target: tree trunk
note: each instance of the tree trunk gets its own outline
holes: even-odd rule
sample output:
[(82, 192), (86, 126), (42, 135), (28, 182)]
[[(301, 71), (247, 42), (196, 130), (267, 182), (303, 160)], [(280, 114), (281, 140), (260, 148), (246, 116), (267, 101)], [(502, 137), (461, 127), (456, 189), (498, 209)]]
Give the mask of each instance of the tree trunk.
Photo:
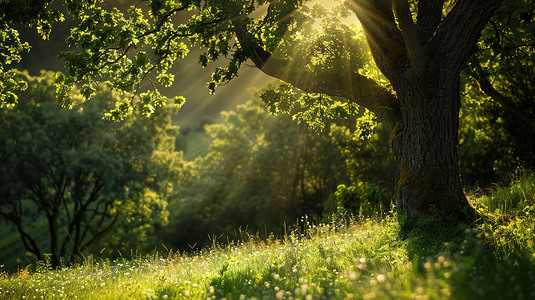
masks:
[(57, 217), (59, 213), (60, 212), (55, 212), (48, 217), (49, 229), (50, 240), (51, 254), (50, 260), (51, 265), (54, 269), (59, 266), (59, 258), (58, 256), (59, 252), (57, 247), (58, 245), (58, 230)]
[(392, 132), (392, 149), (396, 157), (398, 176), (395, 193), (398, 210), (412, 219), (435, 214), (462, 219), (473, 217), (472, 209), (465, 196), (461, 184), (457, 152), (460, 100), (459, 75), (433, 70), (428, 72), (416, 80), (407, 80), (408, 74), (399, 77), (394, 85), (401, 104), (401, 111), (403, 122), (396, 125)]

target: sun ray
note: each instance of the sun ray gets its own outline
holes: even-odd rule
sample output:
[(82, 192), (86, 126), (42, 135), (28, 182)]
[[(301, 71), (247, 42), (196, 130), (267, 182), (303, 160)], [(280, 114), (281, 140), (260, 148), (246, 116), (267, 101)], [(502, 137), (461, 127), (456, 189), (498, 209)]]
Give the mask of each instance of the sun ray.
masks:
[(377, 21), (383, 25), (392, 29), (398, 29), (390, 21), (376, 14), (369, 9), (360, 4), (359, 4), (355, 1), (351, 1), (352, 8), (356, 13), (356, 11), (360, 11), (362, 12), (372, 19), (376, 20)]

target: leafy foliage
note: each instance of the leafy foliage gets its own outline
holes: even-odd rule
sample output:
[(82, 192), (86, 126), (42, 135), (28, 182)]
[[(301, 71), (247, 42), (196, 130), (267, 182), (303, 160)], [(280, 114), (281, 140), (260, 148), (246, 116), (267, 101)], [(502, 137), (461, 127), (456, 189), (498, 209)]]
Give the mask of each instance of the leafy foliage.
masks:
[(299, 123), (304, 122), (316, 131), (322, 131), (335, 120), (343, 120), (352, 119), (357, 114), (359, 110), (358, 106), (338, 97), (330, 97), (326, 95), (309, 93), (304, 93), (284, 83), (280, 83), (276, 88), (266, 90), (260, 96), (262, 100), (269, 108), (272, 114), (278, 114), (282, 113), (290, 115)]
[(344, 181), (346, 172), (339, 152), (326, 135), (318, 135), (305, 126), (294, 124), (288, 116), (270, 116), (258, 101), (250, 101), (246, 105), (238, 106), (237, 111), (222, 113), (223, 124), (208, 125), (206, 129), (213, 139), (209, 152), (204, 158), (195, 160), (197, 176), (190, 185), (184, 188), (179, 198), (172, 201), (168, 238), (177, 248), (204, 242), (208, 234), (218, 237), (222, 234), (233, 237), (233, 232), (241, 227), (243, 230), (267, 232), (276, 231), (282, 222), (289, 224), (294, 223), (297, 217), (306, 213), (319, 217), (322, 213), (324, 202), (339, 182)]
[[(179, 177), (181, 171), (179, 167), (180, 157), (173, 158), (170, 151), (161, 146), (175, 145), (166, 135), (178, 133), (169, 124), (155, 118), (148, 122), (138, 119), (122, 124), (115, 124), (102, 120), (103, 107), (109, 106), (117, 96), (105, 90), (97, 91), (98, 100), (77, 106), (71, 110), (60, 109), (55, 105), (52, 73), (44, 73), (36, 78), (21, 74), (22, 79), (30, 83), (30, 87), (19, 96), (24, 100), (14, 108), (2, 111), (1, 118), (2, 127), (0, 153), (2, 186), (0, 190), (1, 197), (0, 216), (14, 225), (26, 249), (39, 259), (43, 259), (43, 253), (51, 253), (53, 265), (58, 265), (61, 258), (71, 262), (89, 246), (111, 229), (123, 214), (127, 213), (121, 203), (127, 199), (133, 203), (154, 202), (137, 194), (145, 188), (157, 188), (161, 181)], [(51, 239), (46, 243), (32, 230), (45, 224)]]
[(535, 132), (533, 98), (535, 90), (535, 75), (534, 71), (535, 53), (535, 44), (533, 39), (535, 7), (530, 1), (505, 1), (504, 5), (487, 26), (478, 45), (478, 50), (472, 58), (464, 72), (467, 78), (467, 82), (464, 97), (464, 107), (461, 118), (464, 127), (461, 132), (460, 154), (466, 168), (474, 170), (473, 174), (464, 173), (467, 183), (471, 184), (477, 182), (484, 184), (504, 179), (518, 167), (533, 168)]
[(382, 215), (390, 210), (392, 205), (390, 198), (387, 197), (388, 194), (385, 188), (377, 184), (372, 183), (368, 184), (359, 181), (357, 184), (347, 187), (343, 184), (338, 186), (336, 191), (325, 205), (325, 213), (329, 215), (342, 215), (346, 213), (357, 216), (365, 216)]
[[(29, 44), (21, 42), (17, 31), (10, 28), (5, 27), (0, 29), (0, 54), (0, 108), (12, 107), (18, 102), (18, 96), (16, 95), (16, 91), (25, 90), (27, 86), (27, 83), (21, 80), (15, 79), (17, 71), (13, 70), (6, 71), (4, 67), (14, 61), (21, 61), (20, 52), (29, 49)], [(0, 24), (0, 26), (5, 26), (7, 25)]]
[[(30, 50), (30, 45), (26, 42), (21, 41), (18, 30), (14, 26), (18, 24), (23, 24), (34, 27), (43, 39), (47, 39), (51, 31), (53, 23), (65, 20), (63, 14), (56, 9), (50, 9), (49, 6), (52, 0), (23, 2), (12, 0), (8, 0), (0, 2), (0, 108), (11, 107), (15, 105), (18, 101), (17, 91), (24, 91), (27, 87), (27, 83), (21, 78), (17, 76), (16, 70), (7, 68), (11, 63), (20, 61), (22, 53)], [(83, 6), (86, 2), (86, 0), (78, 1)]]
[[(330, 70), (335, 73), (357, 68), (371, 76), (382, 77), (370, 64), (372, 60), (362, 35), (362, 31), (354, 25), (345, 25), (335, 21), (337, 16), (348, 17), (347, 12), (336, 5), (331, 9), (304, 1), (280, 1), (273, 3), (264, 0), (254, 1), (142, 1), (126, 10), (116, 8), (106, 9), (92, 1), (65, 1), (66, 12), (80, 22), (72, 29), (67, 43), (74, 49), (60, 54), (67, 62), (67, 72), (56, 76), (57, 93), (63, 105), (70, 106), (75, 102), (70, 92), (78, 84), (85, 99), (91, 98), (98, 82), (104, 82), (109, 89), (120, 92), (123, 98), (109, 114), (109, 119), (120, 120), (132, 113), (132, 107), (139, 107), (147, 116), (170, 100), (160, 92), (159, 88), (171, 86), (176, 76), (168, 72), (174, 63), (185, 57), (193, 46), (199, 46), (204, 49), (198, 60), (202, 67), (206, 67), (211, 62), (223, 58), (228, 58), (228, 66), (216, 68), (208, 85), (213, 93), (218, 84), (226, 82), (237, 76), (239, 68), (248, 58), (246, 53), (250, 43), (261, 40), (269, 51), (276, 51), (277, 56), (294, 59), (307, 57), (310, 63), (300, 60), (311, 70)], [(30, 46), (19, 41), (17, 30), (12, 28), (12, 21), (30, 25), (36, 24), (47, 29), (43, 36), (47, 37), (54, 22), (63, 21), (64, 15), (57, 9), (50, 9), (48, 0), (43, 7), (23, 4), (12, 5), (13, 9), (21, 12), (32, 11), (15, 20), (7, 18), (4, 33), (12, 35), (14, 56), (9, 60), (21, 59), (17, 54)], [(12, 105), (17, 102), (5, 91), (4, 106)], [(173, 100), (177, 106), (181, 106), (185, 100), (177, 95)], [(138, 93), (141, 101), (134, 104), (133, 99)], [(317, 103), (309, 95), (310, 108)], [(258, 12), (268, 10), (264, 17), (259, 17)], [(6, 15), (11, 9), (6, 5), (3, 10)], [(354, 33), (359, 32), (359, 39)], [(312, 37), (313, 42), (308, 41)]]

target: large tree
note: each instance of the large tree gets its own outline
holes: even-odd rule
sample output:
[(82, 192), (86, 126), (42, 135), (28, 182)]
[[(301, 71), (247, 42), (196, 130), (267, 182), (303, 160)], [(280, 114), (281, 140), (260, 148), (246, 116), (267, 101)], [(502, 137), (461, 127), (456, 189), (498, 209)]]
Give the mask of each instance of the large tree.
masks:
[[(141, 102), (127, 101), (119, 103), (110, 116), (120, 118), (130, 106), (139, 107), (149, 114), (168, 99), (156, 90), (156, 82), (164, 86), (171, 85), (176, 74), (169, 74), (172, 63), (188, 54), (188, 43), (202, 46), (206, 51), (200, 58), (201, 66), (225, 56), (229, 61), (228, 67), (215, 69), (209, 89), (236, 76), (241, 66), (248, 61), (267, 74), (280, 79), (305, 93), (320, 94), (336, 98), (310, 95), (299, 98), (316, 112), (326, 103), (339, 113), (345, 108), (357, 105), (370, 111), (391, 129), (391, 147), (397, 163), (396, 201), (398, 209), (414, 218), (438, 212), (445, 215), (462, 216), (469, 214), (470, 207), (463, 193), (457, 160), (457, 147), (460, 100), (460, 74), (473, 52), (483, 29), (503, 0), (356, 0), (346, 1), (340, 20), (350, 13), (357, 17), (359, 26), (331, 20), (320, 23), (325, 29), (313, 43), (307, 43), (306, 33), (315, 31), (318, 26), (316, 21), (331, 12), (307, 4), (327, 1), (276, 0), (143, 0), (125, 13), (117, 9), (107, 11), (95, 5), (95, 0), (66, 1), (67, 10), (80, 19), (80, 25), (72, 30), (68, 42), (77, 49), (63, 55), (67, 60), (68, 73), (57, 76), (58, 90), (65, 102), (69, 102), (68, 89), (76, 83), (83, 84), (81, 91), (87, 98), (94, 94), (94, 83), (104, 81), (112, 88), (128, 93), (140, 93)], [(27, 15), (42, 32), (43, 23), (34, 20), (54, 21), (58, 14), (46, 6), (53, 1), (42, 0), (40, 5), (31, 5)], [(383, 76), (372, 76), (365, 60), (367, 50), (360, 41), (367, 41), (373, 60)], [(19, 20), (3, 12), (3, 28), (8, 28)], [(154, 86), (144, 93), (141, 83), (146, 79)], [(361, 28), (364, 34), (361, 40), (354, 28)], [(182, 98), (175, 98), (178, 104), (182, 104)]]

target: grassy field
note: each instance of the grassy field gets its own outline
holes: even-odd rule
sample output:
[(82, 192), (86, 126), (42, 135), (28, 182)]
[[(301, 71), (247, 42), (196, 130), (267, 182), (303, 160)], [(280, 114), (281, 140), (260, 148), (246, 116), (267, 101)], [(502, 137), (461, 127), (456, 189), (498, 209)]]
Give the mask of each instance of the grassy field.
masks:
[(475, 224), (452, 227), (436, 219), (427, 219), (417, 224), (407, 224), (394, 215), (380, 219), (354, 219), (338, 216), (331, 223), (318, 226), (308, 223), (306, 217), (301, 220), (299, 229), (291, 230), (281, 239), (262, 240), (254, 236), (246, 236), (244, 241), (224, 246), (216, 245), (194, 254), (172, 253), (159, 254), (146, 257), (128, 257), (114, 261), (97, 261), (88, 256), (80, 266), (51, 270), (46, 261), (40, 263), (36, 271), (22, 270), (15, 274), (3, 273), (0, 277), (0, 298), (27, 299), (39, 298), (50, 299), (251, 299), (488, 299), (535, 299), (535, 247), (534, 242), (535, 218), (535, 178), (527, 177), (489, 194), (481, 192), (472, 196), (471, 200), (476, 206), (483, 217)]

